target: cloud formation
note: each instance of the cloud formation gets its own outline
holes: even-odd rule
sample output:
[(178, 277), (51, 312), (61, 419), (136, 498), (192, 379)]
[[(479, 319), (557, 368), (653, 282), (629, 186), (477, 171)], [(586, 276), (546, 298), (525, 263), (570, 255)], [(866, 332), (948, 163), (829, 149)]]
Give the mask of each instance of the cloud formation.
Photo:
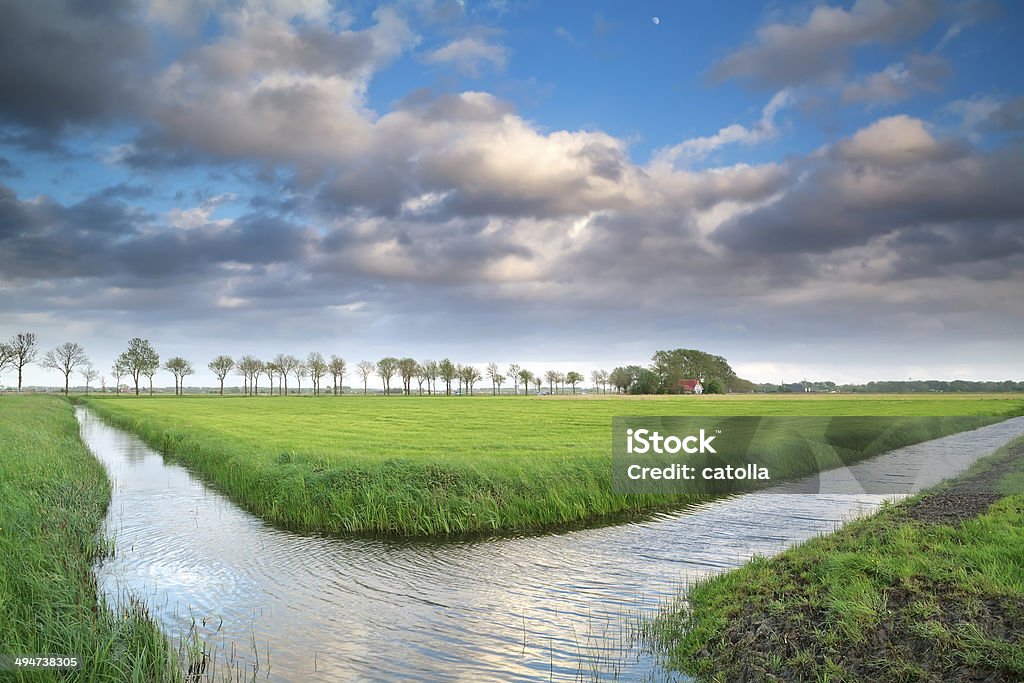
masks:
[(825, 5), (815, 7), (804, 21), (771, 23), (760, 27), (753, 42), (728, 55), (713, 66), (709, 75), (716, 81), (735, 79), (759, 87), (778, 89), (789, 86), (838, 80), (848, 68), (851, 50), (878, 43), (887, 44), (915, 36), (932, 26), (942, 15), (944, 7), (942, 0), (856, 0), (849, 9)]

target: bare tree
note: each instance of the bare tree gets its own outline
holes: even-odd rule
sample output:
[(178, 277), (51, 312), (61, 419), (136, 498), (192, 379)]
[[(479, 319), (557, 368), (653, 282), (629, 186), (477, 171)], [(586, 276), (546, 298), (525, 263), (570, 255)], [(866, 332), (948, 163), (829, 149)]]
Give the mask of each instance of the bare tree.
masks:
[(608, 380), (608, 375), (607, 371), (601, 370), (596, 370), (591, 373), (591, 380), (596, 388), (601, 388), (602, 393), (606, 393), (606, 387)]
[(531, 377), (530, 378), (535, 386), (536, 392), (540, 392), (542, 385), (543, 378), (540, 374), (535, 375), (531, 373)]
[(260, 361), (260, 367), (261, 373), (267, 376), (270, 386), (270, 396), (273, 396), (273, 381), (276, 370), (272, 361)]
[(397, 370), (402, 380), (404, 394), (411, 395), (411, 383), (412, 379), (416, 373), (417, 363), (413, 358), (405, 357), (397, 361)]
[(369, 376), (375, 371), (375, 367), (372, 362), (363, 360), (356, 365), (358, 374), (362, 377), (364, 388), (364, 395), (367, 394), (367, 385)]
[(12, 349), (5, 343), (0, 343), (0, 375), (10, 366), (13, 367), (13, 362), (14, 358)]
[(468, 386), (469, 394), (473, 395), (474, 384), (478, 381), (482, 380), (482, 375), (478, 369), (473, 366), (468, 366), (466, 369), (465, 380)]
[(258, 383), (258, 376), (263, 370), (263, 362), (251, 355), (245, 355), (236, 363), (236, 373), (243, 377), (243, 393), (246, 395), (255, 395), (255, 388)]
[(506, 378), (504, 375), (500, 373), (494, 376), (493, 380), (497, 385), (497, 392), (500, 396), (501, 391), (501, 387)]
[(509, 364), (507, 376), (512, 379), (514, 386), (514, 395), (518, 395), (518, 385), (520, 378), (521, 367), (517, 364)]
[(399, 360), (393, 357), (386, 357), (378, 361), (377, 366), (377, 372), (381, 377), (383, 381), (385, 395), (390, 394), (390, 381), (397, 371)]
[(254, 396), (258, 396), (258, 384), (259, 378), (263, 371), (264, 362), (257, 358), (252, 357), (250, 363), (251, 378)]
[(82, 378), (85, 384), (85, 392), (87, 396), (89, 393), (90, 384), (101, 377), (91, 362), (87, 362), (79, 371), (79, 374)]
[(560, 374), (554, 370), (545, 371), (544, 378), (549, 384), (549, 389), (550, 393), (554, 394), (555, 390), (555, 386), (558, 382), (560, 378)]
[(314, 397), (320, 394), (320, 379), (328, 372), (328, 366), (323, 357), (319, 352), (311, 352), (308, 356), (305, 364), (308, 369), (313, 386)]
[(220, 355), (208, 363), (208, 367), (215, 375), (219, 381), (220, 387), (220, 395), (223, 396), (224, 390), (224, 380), (234, 367), (235, 364), (233, 359), (226, 355)]
[(431, 394), (436, 393), (436, 380), (439, 375), (438, 364), (436, 361), (430, 360), (425, 360), (420, 363), (427, 378), (428, 395)]
[(183, 385), (184, 377), (195, 373), (192, 364), (183, 358), (179, 357), (172, 357), (165, 362), (164, 369), (171, 372), (174, 376), (175, 380), (175, 396), (183, 394)]
[(301, 380), (309, 375), (309, 369), (305, 363), (299, 362), (294, 365), (292, 370), (297, 382), (297, 393), (301, 396)]
[(344, 376), (346, 373), (347, 365), (345, 360), (335, 355), (331, 355), (328, 365), (328, 371), (332, 374), (334, 383), (334, 394), (339, 395), (343, 389)]
[(461, 383), (465, 386), (466, 394), (472, 395), (475, 382), (480, 381), (482, 378), (480, 371), (472, 365), (467, 365), (465, 366), (459, 366), (460, 370), (459, 375)]
[(492, 395), (496, 395), (498, 383), (497, 384), (496, 378), (500, 375), (500, 371), (496, 363), (491, 362), (487, 366), (486, 372), (488, 377), (492, 380)]
[(28, 332), (16, 334), (6, 345), (7, 353), (10, 359), (8, 362), (17, 369), (18, 375), (17, 391), (22, 391), (23, 374), (23, 370), (26, 365), (35, 361), (38, 352), (37, 345), (37, 338), (35, 333)]
[(41, 367), (56, 370), (62, 373), (65, 378), (65, 395), (69, 394), (69, 377), (76, 367), (87, 364), (89, 360), (83, 347), (74, 342), (66, 342), (60, 346), (47, 352), (40, 364)]
[(144, 375), (150, 378), (150, 391), (152, 395), (152, 377), (160, 366), (159, 357), (148, 340), (133, 338), (129, 343), (129, 348), (120, 355), (117, 362), (123, 367), (126, 373), (134, 380), (136, 397), (139, 395), (139, 383), (140, 375)]
[(116, 394), (119, 395), (120, 393), (121, 379), (128, 374), (128, 370), (124, 365), (119, 358), (113, 365), (111, 372), (116, 384)]
[(278, 369), (279, 374), (279, 378), (283, 380), (283, 394), (287, 395), (288, 391), (288, 375), (292, 373), (299, 364), (298, 359), (291, 355), (281, 354), (277, 354), (273, 360)]
[(418, 385), (418, 394), (423, 395), (423, 386), (425, 382), (428, 384), (428, 393), (429, 391), (429, 370), (421, 363), (416, 363), (415, 372), (414, 372)]

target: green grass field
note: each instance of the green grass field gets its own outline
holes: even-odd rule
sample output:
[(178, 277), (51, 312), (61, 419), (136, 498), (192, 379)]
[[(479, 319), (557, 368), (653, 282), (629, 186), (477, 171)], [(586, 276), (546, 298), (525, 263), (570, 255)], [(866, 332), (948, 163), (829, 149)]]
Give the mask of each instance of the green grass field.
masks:
[[(610, 426), (613, 415), (882, 415), (918, 418), (893, 447), (968, 428), (1024, 412), (1024, 398), (1009, 396), (828, 396), (582, 397), (374, 397), (176, 398), (92, 397), (85, 401), (110, 422), (135, 432), (164, 453), (184, 463), (245, 508), (274, 523), (293, 529), (409, 535), (457, 534), (536, 529), (685, 504), (681, 496), (612, 494), (610, 483)], [(803, 464), (786, 462), (782, 452), (776, 455), (791, 477), (809, 472)], [(934, 421), (924, 416), (947, 416)]]
[(0, 654), (12, 656), (57, 655), (80, 657), (81, 668), (70, 672), (0, 671), (0, 679), (19, 681), (160, 681), (182, 680), (176, 654), (140, 605), (115, 613), (98, 602), (97, 588), (91, 570), (93, 562), (110, 548), (97, 534), (110, 500), (110, 487), (104, 468), (87, 450), (79, 439), (77, 422), (68, 401), (51, 396), (0, 396)]
[(1024, 681), (1024, 439), (1020, 439), (933, 491), (886, 508), (877, 515), (847, 524), (835, 533), (814, 539), (771, 558), (756, 558), (738, 569), (690, 586), (685, 598), (645, 625), (645, 636), (667, 668), (684, 671), (703, 681), (763, 680), (850, 681)]

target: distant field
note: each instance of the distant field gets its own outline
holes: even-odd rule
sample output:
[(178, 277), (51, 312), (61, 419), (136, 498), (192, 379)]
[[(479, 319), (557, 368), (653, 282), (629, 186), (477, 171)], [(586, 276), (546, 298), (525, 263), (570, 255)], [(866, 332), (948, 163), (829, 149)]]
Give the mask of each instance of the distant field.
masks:
[(1024, 397), (1009, 395), (870, 396), (858, 395), (623, 397), (591, 395), (574, 400), (570, 397), (211, 397), (179, 398), (91, 397), (86, 402), (105, 418), (136, 433), (162, 451), (182, 461), (248, 509), (273, 522), (292, 528), (415, 535), (528, 529), (681, 504), (680, 496), (614, 496), (610, 490), (610, 426), (613, 415), (823, 415), (948, 416), (948, 420), (915, 420), (906, 438), (910, 443), (1024, 413)]

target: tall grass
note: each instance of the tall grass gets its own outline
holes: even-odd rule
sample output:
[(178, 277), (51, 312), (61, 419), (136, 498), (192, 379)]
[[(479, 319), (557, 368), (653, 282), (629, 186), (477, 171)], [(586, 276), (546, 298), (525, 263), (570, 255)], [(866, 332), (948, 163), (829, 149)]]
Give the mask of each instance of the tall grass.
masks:
[(40, 654), (78, 656), (82, 668), (68, 672), (0, 671), (0, 679), (18, 681), (129, 681), (152, 682), (181, 680), (182, 676), (176, 653), (139, 602), (130, 602), (114, 611), (101, 601), (91, 568), (95, 560), (111, 550), (107, 542), (97, 534), (110, 500), (110, 487), (104, 468), (83, 446), (70, 404), (60, 398), (43, 396), (0, 396), (0, 654), (14, 656)]
[[(1024, 413), (1024, 400), (916, 399), (780, 400), (776, 399), (708, 400), (676, 397), (647, 400), (549, 400), (520, 397), (479, 398), (400, 397), (384, 398), (166, 398), (89, 398), (85, 402), (102, 417), (137, 434), (165, 454), (184, 463), (245, 508), (274, 523), (290, 529), (405, 535), (442, 535), (524, 530), (594, 521), (600, 518), (682, 505), (693, 499), (675, 495), (618, 495), (611, 491), (611, 417), (618, 415), (863, 414), (972, 415), (935, 421), (928, 429), (907, 430), (894, 447), (995, 421), (999, 415)], [(791, 476), (809, 473), (814, 464), (792, 465)]]

